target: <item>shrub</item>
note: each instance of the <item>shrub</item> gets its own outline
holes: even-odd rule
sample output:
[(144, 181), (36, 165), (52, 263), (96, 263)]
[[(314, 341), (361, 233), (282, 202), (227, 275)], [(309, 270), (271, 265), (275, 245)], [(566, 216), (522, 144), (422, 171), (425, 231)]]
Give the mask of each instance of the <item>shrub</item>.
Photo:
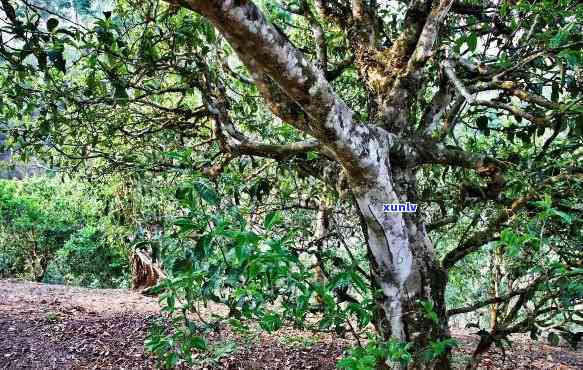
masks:
[(64, 274), (65, 282), (77, 285), (96, 287), (117, 287), (122, 281), (127, 279), (123, 272), (127, 270), (127, 257), (123, 251), (113, 246), (108, 245), (106, 236), (104, 231), (94, 226), (86, 226), (73, 234), (59, 251), (57, 261), (63, 270)]

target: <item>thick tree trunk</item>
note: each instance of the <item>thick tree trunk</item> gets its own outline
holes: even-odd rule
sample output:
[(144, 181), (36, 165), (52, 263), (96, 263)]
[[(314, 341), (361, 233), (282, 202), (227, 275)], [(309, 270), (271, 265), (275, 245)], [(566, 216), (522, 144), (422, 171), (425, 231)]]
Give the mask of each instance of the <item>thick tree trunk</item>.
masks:
[[(434, 256), (433, 246), (418, 213), (385, 213), (382, 205), (386, 203), (416, 203), (415, 174), (411, 169), (391, 169), (387, 159), (382, 165), (377, 180), (364, 182), (353, 179), (352, 186), (361, 215), (369, 250), (371, 269), (380, 292), (377, 302), (378, 306), (376, 324), (379, 333), (385, 340), (392, 339), (413, 343), (414, 361), (409, 368), (448, 368), (448, 355), (427, 362), (420, 354), (427, 349), (430, 341), (444, 338), (449, 335), (448, 331), (444, 297), (446, 282), (446, 274), (439, 267)], [(433, 306), (434, 317), (424, 307)]]
[[(418, 214), (383, 213), (383, 204), (416, 200), (414, 174), (412, 170), (391, 169), (388, 152), (402, 146), (398, 139), (407, 136), (404, 132), (412, 121), (407, 113), (414, 109), (413, 101), (421, 85), (423, 68), (430, 56), (441, 24), (451, 5), (452, 0), (442, 0), (438, 2), (413, 1), (407, 15), (412, 27), (406, 27), (388, 54), (369, 58), (382, 67), (378, 73), (368, 74), (367, 60), (358, 63), (366, 79), (377, 80), (376, 74), (381, 76), (382, 86), (369, 82), (373, 94), (383, 93), (383, 125), (372, 125), (356, 120), (354, 111), (339, 97), (321, 69), (291, 43), (285, 34), (271, 24), (252, 1), (166, 0), (171, 3), (195, 10), (211, 22), (231, 45), (241, 61), (248, 69), (272, 112), (298, 129), (318, 140), (329, 156), (342, 165), (348, 174), (367, 235), (372, 272), (381, 294), (378, 300), (379, 314), (376, 326), (383, 337), (412, 342), (416, 356), (414, 367), (447, 367), (447, 360), (422, 363), (420, 353), (427, 348), (429, 341), (445, 337), (448, 333), (444, 303), (445, 275), (437, 266), (432, 247)], [(374, 19), (366, 14), (363, 1), (352, 1), (352, 18), (359, 27), (368, 31), (355, 33), (356, 43), (366, 45), (375, 54)], [(215, 116), (217, 127), (228, 127), (230, 119), (225, 104), (218, 99), (211, 99), (210, 109)], [(422, 311), (431, 304), (435, 313)], [(232, 130), (235, 137), (244, 138)], [(260, 146), (252, 145), (256, 151)]]

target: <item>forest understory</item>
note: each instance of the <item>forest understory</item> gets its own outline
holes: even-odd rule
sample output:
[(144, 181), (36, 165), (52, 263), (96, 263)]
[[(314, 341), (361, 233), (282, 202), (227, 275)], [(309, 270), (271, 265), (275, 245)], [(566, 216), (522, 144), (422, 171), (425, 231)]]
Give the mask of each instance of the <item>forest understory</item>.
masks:
[[(155, 361), (144, 349), (144, 341), (150, 324), (160, 317), (160, 308), (155, 298), (149, 297), (125, 289), (92, 289), (35, 283), (9, 279), (0, 281), (0, 369), (146, 369), (155, 368)], [(348, 334), (346, 339), (337, 339), (334, 335), (314, 334), (285, 327), (273, 334), (258, 333), (246, 339), (235, 334), (228, 328), (221, 328), (209, 338), (211, 342), (222, 343), (223, 357), (218, 350), (216, 358), (201, 358), (199, 369), (334, 369), (337, 361), (341, 359), (345, 350), (355, 344)], [(519, 336), (513, 336), (513, 345), (505, 350), (505, 355), (499, 350), (493, 349), (482, 358), (480, 369), (583, 369), (583, 348), (574, 351), (565, 346), (554, 347), (541, 342), (534, 342)], [(469, 330), (453, 330), (453, 335), (461, 346), (453, 352), (453, 366), (461, 366), (475, 347), (479, 338)], [(219, 308), (209, 307), (202, 314), (207, 314)]]

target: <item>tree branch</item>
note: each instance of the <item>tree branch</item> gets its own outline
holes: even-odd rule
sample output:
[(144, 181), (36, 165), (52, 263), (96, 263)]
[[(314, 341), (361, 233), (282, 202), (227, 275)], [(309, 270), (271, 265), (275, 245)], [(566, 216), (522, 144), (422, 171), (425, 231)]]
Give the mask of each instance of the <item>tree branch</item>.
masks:
[(477, 232), (463, 242), (457, 247), (446, 254), (442, 261), (443, 268), (448, 269), (452, 267), (460, 260), (472, 253), (490, 240), (491, 240), (493, 234), (499, 230), (500, 226), (506, 222), (530, 201), (538, 198), (538, 195), (534, 194), (529, 194), (529, 195), (516, 199), (510, 207), (499, 212), (497, 216), (493, 218), (484, 230)]
[(511, 113), (515, 116), (523, 118), (531, 122), (539, 127), (548, 127), (552, 124), (546, 117), (538, 116), (525, 111), (513, 105), (496, 101), (483, 99), (477, 99), (473, 93), (493, 89), (506, 90), (523, 101), (534, 103), (547, 108), (560, 109), (559, 105), (549, 101), (542, 97), (516, 88), (514, 82), (501, 82), (493, 81), (489, 83), (475, 86), (471, 91), (467, 89), (461, 80), (455, 73), (455, 65), (453, 61), (448, 59), (441, 64), (445, 73), (460, 94), (470, 105), (477, 106), (483, 106), (505, 110)]
[(477, 302), (469, 306), (452, 309), (447, 311), (448, 317), (460, 314), (471, 312), (491, 304), (507, 302), (512, 298), (516, 296), (524, 294), (536, 288), (540, 282), (540, 277), (532, 283), (525, 287), (521, 289), (516, 290), (501, 296), (495, 297)]
[(465, 168), (480, 170), (487, 165), (492, 165), (500, 169), (505, 167), (504, 163), (496, 159), (480, 153), (475, 153), (449, 147), (442, 143), (429, 139), (419, 139), (413, 144), (416, 154), (415, 160), (417, 164), (441, 164)]
[(383, 105), (383, 118), (392, 132), (402, 132), (408, 127), (410, 120), (407, 112), (410, 108), (410, 98), (420, 86), (423, 75), (423, 67), (431, 55), (440, 28), (454, 0), (441, 0), (435, 6), (431, 7), (432, 2), (423, 0), (413, 0), (405, 16), (405, 27), (391, 48), (386, 59), (390, 62), (383, 67), (392, 77), (385, 82), (390, 84), (390, 89)]
[(482, 99), (479, 99), (474, 101), (473, 105), (479, 105), (488, 107), (493, 108), (505, 110), (509, 112), (515, 116), (523, 118), (529, 121), (535, 125), (539, 127), (547, 128), (551, 126), (551, 122), (544, 117), (534, 115), (512, 105), (500, 102), (491, 101)]
[(249, 139), (242, 133), (236, 129), (228, 114), (226, 99), (222, 94), (209, 98), (209, 110), (213, 112), (215, 120), (214, 133), (223, 151), (233, 156), (244, 154), (257, 156), (274, 159), (283, 160), (296, 155), (304, 154), (312, 150), (320, 150), (331, 155), (331, 153), (321, 146), (319, 142), (315, 140), (307, 140), (299, 142), (287, 144), (273, 144), (265, 143)]
[(426, 135), (429, 136), (440, 129), (440, 123), (447, 111), (454, 97), (454, 92), (450, 86), (444, 78), (441, 78), (438, 92), (434, 95), (430, 104), (425, 108), (419, 129), (421, 131)]
[(350, 9), (344, 1), (340, 0), (313, 0), (316, 8), (322, 17), (341, 26), (345, 28), (350, 20)]
[(352, 66), (355, 60), (354, 56), (350, 55), (339, 63), (335, 68), (331, 70), (327, 70), (325, 74), (328, 81), (332, 81), (339, 77), (343, 72), (351, 66)]
[(438, 4), (431, 10), (427, 18), (427, 20), (420, 35), (414, 52), (409, 62), (408, 68), (410, 73), (414, 72), (425, 65), (426, 62), (430, 57), (441, 26), (445, 19), (453, 3), (453, 0), (440, 0)]
[(442, 261), (442, 266), (446, 269), (453, 267), (459, 261), (468, 255), (479, 249), (483, 245), (492, 240), (494, 234), (499, 231), (502, 225), (519, 212), (522, 208), (526, 207), (529, 202), (540, 198), (544, 187), (562, 180), (581, 179), (583, 176), (581, 173), (564, 173), (546, 179), (530, 193), (514, 200), (509, 207), (501, 210), (496, 217), (492, 218), (484, 230), (476, 232), (457, 247), (446, 254)]
[(308, 117), (307, 124), (298, 128), (314, 137), (332, 150), (336, 158), (350, 171), (360, 172), (370, 170), (370, 163), (365, 163), (367, 156), (361, 154), (375, 150), (379, 147), (389, 147), (391, 143), (387, 133), (380, 129), (359, 124), (354, 120), (352, 110), (336, 95), (321, 69), (313, 65), (277, 28), (271, 25), (252, 1), (237, 2), (224, 0), (166, 0), (174, 4), (190, 8), (207, 18), (221, 33), (237, 53), (240, 59), (254, 75), (266, 73), (290, 99), (299, 105)]
[(308, 21), (311, 27), (313, 36), (315, 41), (316, 49), (316, 56), (318, 60), (319, 67), (324, 71), (328, 70), (327, 69), (328, 61), (327, 43), (324, 30), (321, 24), (317, 18), (313, 13), (310, 8), (306, 0), (303, 0), (300, 2), (301, 12), (305, 17)]

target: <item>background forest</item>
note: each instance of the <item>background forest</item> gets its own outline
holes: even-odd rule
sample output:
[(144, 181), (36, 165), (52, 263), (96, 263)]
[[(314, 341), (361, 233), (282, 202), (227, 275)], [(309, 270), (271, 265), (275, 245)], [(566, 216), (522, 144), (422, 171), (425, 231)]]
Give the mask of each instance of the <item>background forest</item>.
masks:
[[(132, 259), (138, 250), (148, 255), (167, 275), (147, 292), (157, 296), (169, 321), (152, 327), (145, 345), (163, 367), (195, 362), (193, 353), (211, 353), (206, 337), (224, 323), (243, 336), (253, 324), (270, 333), (285, 326), (355, 338), (357, 345), (337, 364), (341, 368), (444, 368), (457, 341), (448, 334), (447, 327), (474, 328), (480, 340), (466, 366), (474, 369), (490, 346), (509, 347), (511, 335), (519, 333), (555, 344), (563, 342), (576, 348), (583, 334), (583, 51), (583, 7), (578, 1), (429, 1), (426, 10), (419, 1), (364, 1), (367, 22), (357, 19), (353, 1), (254, 1), (276, 31), (315, 66), (358, 121), (393, 132), (401, 140), (390, 148), (391, 161), (415, 191), (405, 198), (420, 205), (413, 221), (406, 220), (409, 230), (423, 227), (433, 248), (425, 259), (437, 261), (425, 270), (433, 293), (438, 280), (443, 280), (442, 299), (424, 291), (402, 305), (417, 314), (409, 322), (423, 322), (428, 337), (417, 339), (414, 329), (399, 338), (387, 331), (383, 308), (388, 299), (374, 250), (375, 231), (363, 205), (355, 173), (335, 144), (325, 141), (332, 131), (313, 129), (315, 108), (292, 95), (269, 67), (253, 69), (253, 59), (220, 22), (188, 1), (22, 1), (0, 0), (0, 175), (0, 277), (99, 288), (132, 288)], [(419, 68), (425, 79), (417, 85), (415, 71), (402, 86), (414, 85), (414, 102), (404, 107), (411, 130), (377, 123), (392, 117), (386, 101), (397, 101), (400, 75), (384, 80), (388, 68), (401, 68), (386, 52), (408, 47), (402, 36), (412, 34), (413, 17), (444, 18), (432, 56)], [(202, 320), (199, 309), (209, 301), (225, 306), (229, 313)], [(361, 53), (362, 32), (378, 35), (373, 47)], [(448, 2), (449, 17), (433, 14)], [(391, 84), (393, 95), (383, 92)]]

